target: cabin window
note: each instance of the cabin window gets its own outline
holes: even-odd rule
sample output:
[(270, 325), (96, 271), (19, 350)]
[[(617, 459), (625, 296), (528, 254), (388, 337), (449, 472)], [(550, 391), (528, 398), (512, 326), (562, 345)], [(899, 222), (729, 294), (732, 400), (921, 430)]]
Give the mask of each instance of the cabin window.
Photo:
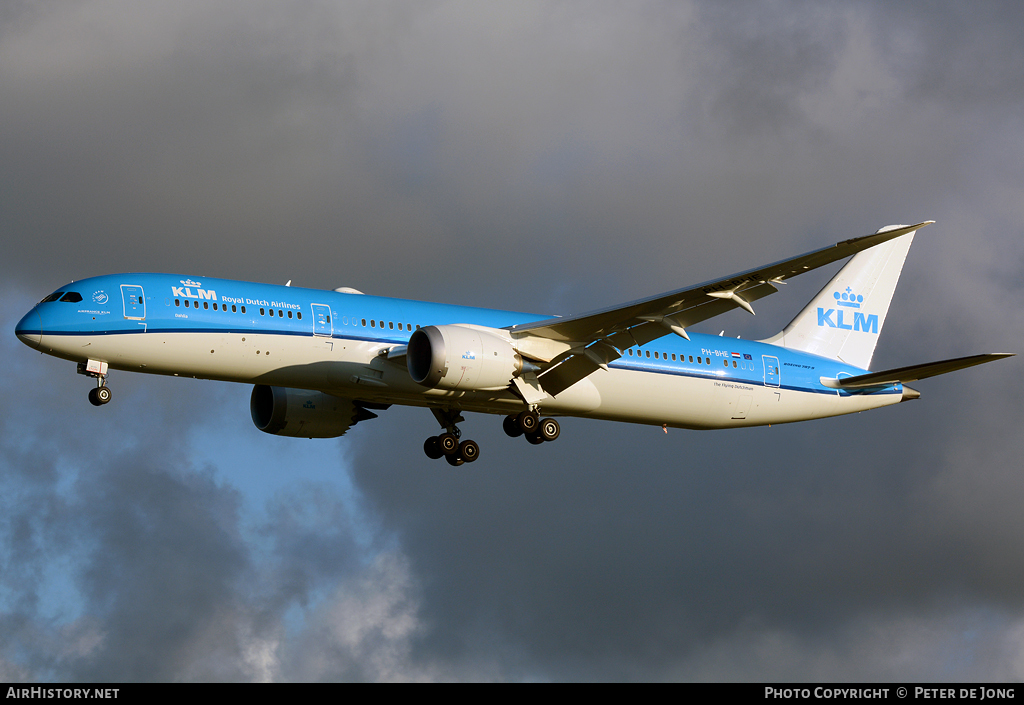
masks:
[(265, 315), (265, 309), (261, 307), (259, 310), (260, 310), (260, 315), (263, 316)]
[(208, 310), (209, 308), (209, 303), (205, 301), (203, 303), (204, 310)]
[(235, 305), (232, 305), (231, 309), (233, 313), (237, 312), (237, 309)]
[(736, 361), (734, 360), (732, 364), (733, 364), (733, 368), (737, 368), (738, 366)]
[(302, 319), (302, 315), (301, 312), (297, 312), (297, 317), (300, 321)]
[(380, 328), (383, 329), (384, 327), (384, 321), (381, 320), (379, 323)]
[(647, 351), (645, 351), (647, 359), (651, 357), (651, 353), (648, 349)]
[(361, 319), (361, 324), (364, 328), (366, 325), (366, 319)]
[(403, 325), (400, 321), (398, 324), (398, 330), (401, 331), (403, 330)]
[(727, 360), (723, 360), (724, 366), (725, 367), (727, 368), (729, 365), (729, 361)]
[(659, 359), (659, 354), (656, 350), (654, 353), (654, 357), (655, 359)]
[(218, 305), (219, 304), (215, 303), (213, 305), (213, 310), (218, 310)]
[(283, 310), (280, 310), (280, 308), (277, 312), (279, 318), (283, 318)]
[(246, 307), (243, 305), (241, 308), (241, 311), (244, 315), (246, 312)]
[(288, 311), (288, 317), (289, 319), (293, 318), (293, 314), (292, 311)]
[(180, 307), (180, 301), (179, 299), (175, 299), (175, 305), (176, 307)]
[(372, 328), (376, 327), (376, 323), (372, 318), (370, 322), (370, 327)]
[(703, 364), (702, 358), (699, 355), (697, 358), (697, 364)]
[(388, 322), (389, 328), (389, 329), (393, 330), (394, 328), (394, 323), (390, 321)]

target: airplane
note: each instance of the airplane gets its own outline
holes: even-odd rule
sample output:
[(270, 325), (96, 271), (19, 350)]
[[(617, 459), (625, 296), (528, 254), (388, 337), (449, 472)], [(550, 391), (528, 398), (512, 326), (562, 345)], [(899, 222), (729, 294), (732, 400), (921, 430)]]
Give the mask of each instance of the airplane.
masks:
[[(895, 225), (815, 251), (719, 279), (579, 315), (562, 317), (371, 296), (347, 287), (331, 291), (171, 274), (116, 274), (83, 279), (57, 289), (28, 312), (16, 326), (16, 336), (32, 349), (77, 363), (77, 371), (97, 381), (88, 398), (96, 407), (111, 402), (110, 369), (253, 384), (249, 408), (255, 426), (266, 433), (292, 437), (333, 438), (395, 404), (429, 408), (443, 431), (423, 442), (426, 456), (457, 466), (478, 460), (481, 448), (459, 431), (466, 411), (502, 415), (505, 434), (538, 445), (560, 437), (559, 417), (582, 417), (686, 429), (722, 429), (794, 422), (859, 412), (920, 397), (907, 383), (1004, 358), (1013, 354), (985, 354), (873, 372), (869, 365), (914, 234), (934, 220), (910, 225)], [(755, 341), (689, 332), (688, 327), (739, 307), (754, 314), (753, 304), (793, 277), (851, 256), (850, 260), (784, 329), (768, 339)]]

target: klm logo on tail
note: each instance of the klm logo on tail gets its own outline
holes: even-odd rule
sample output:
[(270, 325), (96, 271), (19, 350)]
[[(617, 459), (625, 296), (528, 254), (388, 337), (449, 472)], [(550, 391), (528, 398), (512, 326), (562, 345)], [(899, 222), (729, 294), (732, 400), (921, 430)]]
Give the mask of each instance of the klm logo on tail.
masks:
[(851, 288), (847, 287), (846, 291), (841, 293), (837, 291), (832, 294), (836, 300), (836, 308), (825, 309), (821, 307), (817, 307), (817, 326), (826, 327), (878, 334), (878, 314), (865, 315), (859, 311), (854, 311), (852, 325), (844, 320), (844, 313), (850, 313), (844, 309), (859, 309), (864, 300), (863, 295), (853, 294)]

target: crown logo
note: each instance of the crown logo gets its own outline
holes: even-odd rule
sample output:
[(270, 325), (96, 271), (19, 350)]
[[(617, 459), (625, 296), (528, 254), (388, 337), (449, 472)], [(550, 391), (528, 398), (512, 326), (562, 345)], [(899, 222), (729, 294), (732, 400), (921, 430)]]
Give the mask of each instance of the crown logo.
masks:
[(188, 286), (201, 287), (201, 283), (194, 281), (189, 278), (185, 280), (180, 280), (180, 283), (184, 285), (184, 286)]
[(833, 295), (836, 300), (836, 306), (843, 307), (854, 308), (859, 309), (864, 300), (863, 295), (858, 294), (854, 294), (852, 288), (848, 287), (842, 292), (834, 292)]

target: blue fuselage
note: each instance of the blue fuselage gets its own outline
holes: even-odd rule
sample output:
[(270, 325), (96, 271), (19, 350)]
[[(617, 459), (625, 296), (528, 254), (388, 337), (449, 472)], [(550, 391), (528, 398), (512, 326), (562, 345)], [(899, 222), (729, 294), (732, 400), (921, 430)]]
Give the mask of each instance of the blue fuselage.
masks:
[[(428, 390), (413, 383), (399, 365), (386, 364), (386, 350), (405, 345), (416, 328), (457, 324), (509, 330), (550, 316), (302, 288), (164, 274), (123, 274), (91, 278), (68, 284), (38, 304), (18, 322), (16, 333), (23, 342), (46, 353), (78, 362), (98, 359), (116, 369), (321, 390), (349, 398), (429, 406), (456, 403), (464, 410), (508, 414), (523, 403), (511, 392)], [(852, 393), (824, 386), (820, 379), (860, 375), (864, 370), (841, 362), (760, 342), (691, 333), (689, 340), (669, 334), (646, 345), (627, 349), (618, 359), (543, 404), (546, 412), (695, 428), (759, 425), (846, 413), (900, 401), (900, 384)]]

